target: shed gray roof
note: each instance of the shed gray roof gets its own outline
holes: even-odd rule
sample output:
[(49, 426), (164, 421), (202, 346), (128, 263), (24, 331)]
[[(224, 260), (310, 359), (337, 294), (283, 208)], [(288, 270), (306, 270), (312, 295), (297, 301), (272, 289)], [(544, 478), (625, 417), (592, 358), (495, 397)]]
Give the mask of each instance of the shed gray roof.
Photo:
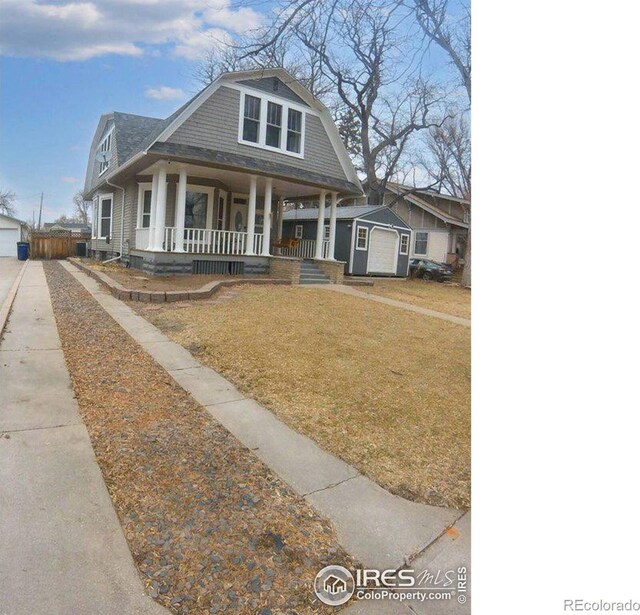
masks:
[[(385, 208), (385, 206), (373, 205), (366, 205), (362, 206), (338, 206), (336, 210), (336, 219), (353, 219), (373, 212)], [(283, 220), (314, 220), (318, 218), (318, 208), (308, 208), (304, 209), (296, 209), (285, 212), (283, 216)], [(325, 211), (325, 216), (327, 219), (329, 212), (329, 207)]]

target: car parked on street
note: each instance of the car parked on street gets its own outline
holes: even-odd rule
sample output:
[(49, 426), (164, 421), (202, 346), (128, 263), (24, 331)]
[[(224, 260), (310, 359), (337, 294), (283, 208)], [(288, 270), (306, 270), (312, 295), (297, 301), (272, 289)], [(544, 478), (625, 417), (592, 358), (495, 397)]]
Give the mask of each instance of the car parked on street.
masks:
[(453, 270), (450, 266), (443, 263), (438, 263), (428, 259), (411, 259), (409, 266), (410, 276), (413, 277), (434, 280), (440, 282), (449, 281), (453, 275)]

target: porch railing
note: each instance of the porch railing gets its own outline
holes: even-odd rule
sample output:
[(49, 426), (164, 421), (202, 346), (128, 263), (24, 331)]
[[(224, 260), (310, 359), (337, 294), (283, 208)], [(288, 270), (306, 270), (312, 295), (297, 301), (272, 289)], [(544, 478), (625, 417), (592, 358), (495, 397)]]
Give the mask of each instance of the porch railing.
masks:
[[(210, 254), (233, 255), (242, 255), (246, 252), (247, 240), (247, 232), (206, 229), (184, 228), (183, 248), (185, 252)], [(175, 251), (178, 238), (176, 227), (165, 227), (164, 246), (165, 251)], [(262, 234), (254, 234), (254, 254), (260, 254), (262, 245)]]
[[(302, 239), (295, 248), (282, 248), (282, 255), (307, 259), (313, 259), (315, 256), (316, 240)], [(330, 242), (325, 240), (323, 243), (322, 255), (324, 259), (329, 258), (329, 250)]]

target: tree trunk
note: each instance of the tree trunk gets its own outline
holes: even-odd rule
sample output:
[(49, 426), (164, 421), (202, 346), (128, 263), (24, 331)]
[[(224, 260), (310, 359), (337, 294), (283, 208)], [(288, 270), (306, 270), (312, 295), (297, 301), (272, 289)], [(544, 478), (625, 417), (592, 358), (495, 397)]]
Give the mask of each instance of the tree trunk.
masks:
[(471, 226), (469, 226), (466, 246), (464, 260), (465, 260), (462, 278), (462, 285), (466, 287), (471, 287)]

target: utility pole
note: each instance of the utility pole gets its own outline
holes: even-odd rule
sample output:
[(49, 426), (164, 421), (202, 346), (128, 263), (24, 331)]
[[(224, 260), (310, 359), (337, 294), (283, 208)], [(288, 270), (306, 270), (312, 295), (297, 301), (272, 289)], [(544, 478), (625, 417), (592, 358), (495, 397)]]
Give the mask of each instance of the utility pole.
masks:
[(39, 214), (38, 225), (38, 230), (42, 229), (41, 228), (42, 209), (43, 205), (43, 198), (44, 194), (42, 191), (41, 195), (40, 204)]

